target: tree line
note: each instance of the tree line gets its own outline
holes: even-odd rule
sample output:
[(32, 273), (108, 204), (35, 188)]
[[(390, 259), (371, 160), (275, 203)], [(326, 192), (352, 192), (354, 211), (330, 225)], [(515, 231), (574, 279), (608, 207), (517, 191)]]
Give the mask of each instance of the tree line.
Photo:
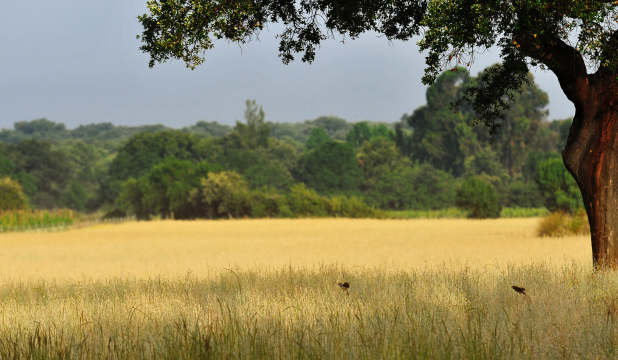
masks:
[(383, 217), (388, 210), (428, 210), (457, 206), (467, 210), (471, 217), (497, 217), (502, 207), (540, 207), (571, 212), (582, 206), (581, 196), (575, 183), (564, 167), (560, 155), (571, 123), (571, 119), (547, 121), (548, 97), (533, 81), (514, 97), (494, 137), (483, 127), (470, 126), (474, 118), (473, 109), (462, 107), (455, 113), (448, 105), (462, 96), (465, 84), (478, 80), (461, 69), (442, 73), (426, 93), (426, 104), (394, 124), (364, 122), (352, 123), (336, 117), (322, 117), (300, 123), (267, 123), (264, 110), (253, 101), (248, 101), (244, 119), (231, 126), (205, 121), (177, 130), (159, 125), (128, 127), (100, 124), (83, 125), (71, 131), (62, 124), (43, 119), (15, 123), (14, 128), (0, 131), (0, 187), (6, 194), (18, 188), (22, 195), (0, 202), (3, 208), (68, 208), (83, 212), (104, 211), (110, 216), (131, 213), (142, 219), (155, 217), (194, 218), (336, 216), (355, 217)]

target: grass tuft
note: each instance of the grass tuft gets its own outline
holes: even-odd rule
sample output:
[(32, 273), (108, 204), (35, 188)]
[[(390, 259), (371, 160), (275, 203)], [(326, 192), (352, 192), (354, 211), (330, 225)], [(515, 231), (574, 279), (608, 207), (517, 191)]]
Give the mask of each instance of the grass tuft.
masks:
[(580, 209), (576, 213), (572, 215), (562, 212), (555, 212), (548, 215), (540, 220), (537, 229), (538, 236), (543, 237), (558, 237), (582, 235), (590, 235), (590, 229), (587, 216), (584, 209)]

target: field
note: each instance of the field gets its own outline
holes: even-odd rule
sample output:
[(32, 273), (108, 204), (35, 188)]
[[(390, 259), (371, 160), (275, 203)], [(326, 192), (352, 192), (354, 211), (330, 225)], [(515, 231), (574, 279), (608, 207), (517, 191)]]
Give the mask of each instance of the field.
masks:
[[(13, 233), (0, 235), (0, 358), (58, 359), (75, 358), (83, 359), (100, 358), (123, 359), (163, 358), (174, 359), (204, 358), (249, 359), (334, 358), (338, 359), (415, 358), (519, 359), (524, 358), (614, 358), (618, 356), (618, 275), (592, 271), (589, 238), (535, 238), (536, 219), (462, 220), (374, 220), (312, 219), (302, 220), (172, 221), (128, 223), (53, 233)], [(342, 280), (351, 283), (349, 296), (335, 284)], [(515, 293), (510, 285), (525, 286), (527, 295)]]

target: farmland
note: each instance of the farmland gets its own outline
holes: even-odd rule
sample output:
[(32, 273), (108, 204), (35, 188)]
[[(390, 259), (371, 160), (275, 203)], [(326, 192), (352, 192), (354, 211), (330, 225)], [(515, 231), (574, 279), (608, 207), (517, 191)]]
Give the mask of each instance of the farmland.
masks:
[[(589, 240), (585, 237), (535, 238), (536, 219), (466, 220), (376, 220), (310, 219), (298, 220), (170, 221), (128, 223), (52, 233), (12, 233), (0, 235), (0, 358), (107, 358), (130, 359), (155, 358), (351, 358), (615, 358), (617, 338), (615, 318), (618, 314), (618, 275), (592, 272)], [(335, 283), (346, 280), (352, 285), (348, 296)], [(510, 285), (525, 286), (527, 295), (514, 293)]]

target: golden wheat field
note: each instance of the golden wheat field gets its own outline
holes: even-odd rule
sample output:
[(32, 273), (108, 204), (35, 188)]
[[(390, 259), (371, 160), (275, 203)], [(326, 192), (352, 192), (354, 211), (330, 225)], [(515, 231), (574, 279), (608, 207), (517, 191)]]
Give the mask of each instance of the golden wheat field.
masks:
[[(618, 358), (618, 274), (592, 271), (589, 239), (582, 237), (552, 239), (534, 237), (537, 219), (465, 220), (377, 220), (311, 219), (297, 220), (169, 221), (128, 223), (55, 233), (0, 234), (0, 359), (557, 359)], [(511, 285), (525, 287), (526, 296), (512, 290)], [(350, 282), (349, 295), (336, 283)]]
[(534, 235), (538, 219), (455, 220), (378, 220), (332, 219), (272, 220), (199, 221), (168, 221), (136, 222), (51, 233), (20, 233), (0, 234), (0, 278), (9, 279), (101, 279), (118, 276), (150, 277), (158, 275), (171, 276), (181, 275), (191, 271), (197, 275), (226, 267), (240, 267), (269, 266), (277, 269), (283, 266), (306, 267), (328, 264), (336, 264), (348, 267), (384, 267), (403, 270), (445, 263), (475, 266), (491, 264), (518, 264), (547, 261), (557, 264), (574, 261), (591, 264), (591, 247), (588, 237), (539, 238)]

